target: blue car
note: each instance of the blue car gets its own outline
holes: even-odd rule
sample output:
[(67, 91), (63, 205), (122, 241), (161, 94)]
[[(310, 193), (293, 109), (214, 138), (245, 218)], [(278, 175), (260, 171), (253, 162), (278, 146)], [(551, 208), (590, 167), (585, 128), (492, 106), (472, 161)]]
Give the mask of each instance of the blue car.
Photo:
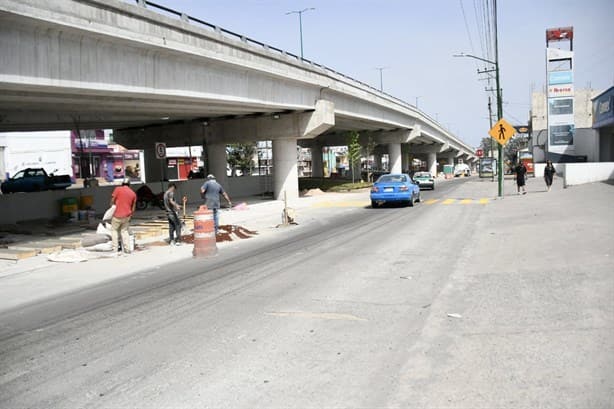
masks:
[(406, 174), (386, 174), (379, 177), (372, 187), (370, 196), (372, 207), (375, 208), (386, 203), (401, 203), (413, 206), (415, 202), (420, 202), (420, 189), (418, 184), (413, 182), (410, 176)]

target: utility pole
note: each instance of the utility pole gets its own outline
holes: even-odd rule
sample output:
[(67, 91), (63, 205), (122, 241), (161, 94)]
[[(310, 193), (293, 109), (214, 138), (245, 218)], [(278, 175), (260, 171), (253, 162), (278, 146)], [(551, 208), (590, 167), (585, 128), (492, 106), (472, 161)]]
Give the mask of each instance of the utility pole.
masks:
[[(491, 98), (489, 95), (488, 100), (488, 105), (490, 129), (492, 129), (493, 125), (492, 120), (492, 109)], [(489, 138), (490, 140), (491, 149), (490, 150), (492, 156), (494, 150), (493, 147), (493, 138)], [(494, 182), (494, 169), (492, 169), (491, 176), (491, 181)], [(492, 162), (491, 165), (492, 167)]]
[[(497, 12), (497, 0), (493, 0), (494, 26), (495, 57), (496, 81), (497, 103), (497, 116), (500, 121), (503, 117), (503, 113), (500, 80), (500, 73), (498, 55), (498, 43)], [(503, 148), (501, 144), (497, 142), (498, 148), (498, 162), (497, 166), (498, 170), (498, 196), (503, 197)]]

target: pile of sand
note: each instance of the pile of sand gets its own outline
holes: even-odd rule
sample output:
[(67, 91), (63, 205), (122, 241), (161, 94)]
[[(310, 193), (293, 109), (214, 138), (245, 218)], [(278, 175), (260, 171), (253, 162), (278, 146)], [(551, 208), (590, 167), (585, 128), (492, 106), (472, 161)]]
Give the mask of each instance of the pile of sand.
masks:
[(314, 196), (324, 195), (326, 193), (321, 190), (322, 189), (317, 188), (315, 189), (310, 189), (303, 191), (303, 196), (309, 197)]

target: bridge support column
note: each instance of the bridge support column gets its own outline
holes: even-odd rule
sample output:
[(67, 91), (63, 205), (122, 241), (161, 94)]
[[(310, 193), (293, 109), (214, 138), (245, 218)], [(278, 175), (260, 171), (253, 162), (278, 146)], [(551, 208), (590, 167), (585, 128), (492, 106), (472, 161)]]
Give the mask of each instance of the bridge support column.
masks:
[(293, 199), (298, 198), (298, 183), (297, 160), (297, 139), (276, 139), (272, 141), (273, 169), (274, 191), (274, 198), (278, 200), (284, 200), (284, 191), (289, 199)]
[(381, 171), (382, 169), (382, 155), (379, 153), (375, 153), (373, 154), (374, 158), (374, 167), (376, 170)]
[(207, 144), (207, 157), (209, 161), (208, 166), (208, 171), (215, 176), (217, 181), (225, 188), (223, 189), (228, 189), (227, 182), (227, 162), (226, 145), (222, 143), (218, 143), (214, 144)]
[(449, 155), (447, 159), (449, 165), (455, 165), (455, 156), (453, 155)]
[(312, 160), (311, 163), (312, 173), (312, 177), (319, 177), (319, 178), (323, 177), (323, 164), (322, 145), (316, 144), (310, 147)]
[(436, 153), (432, 152), (434, 153), (428, 153), (427, 156), (427, 169), (431, 174), (436, 176), (437, 174), (437, 157)]
[(390, 170), (391, 173), (402, 173), (401, 152), (401, 143), (389, 143), (388, 146), (388, 150)]
[(408, 171), (409, 173), (410, 169), (410, 156), (409, 152), (408, 152), (403, 149), (403, 144), (402, 147), (401, 166), (403, 172)]

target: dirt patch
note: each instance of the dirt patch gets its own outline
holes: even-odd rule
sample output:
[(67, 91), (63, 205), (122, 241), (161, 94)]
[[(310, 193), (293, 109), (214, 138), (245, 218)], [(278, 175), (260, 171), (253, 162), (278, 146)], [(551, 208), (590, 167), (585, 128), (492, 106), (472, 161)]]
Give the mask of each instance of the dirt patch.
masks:
[(310, 189), (303, 191), (303, 196), (308, 197), (324, 195), (326, 193), (321, 190), (322, 189), (316, 188), (314, 189)]

